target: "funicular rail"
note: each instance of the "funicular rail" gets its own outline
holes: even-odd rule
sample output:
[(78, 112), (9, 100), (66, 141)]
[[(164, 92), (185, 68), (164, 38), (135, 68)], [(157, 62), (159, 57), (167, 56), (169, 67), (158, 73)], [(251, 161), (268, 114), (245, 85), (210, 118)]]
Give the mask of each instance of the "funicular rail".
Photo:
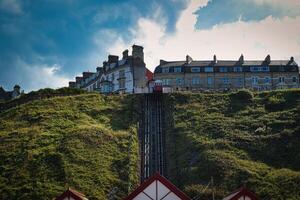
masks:
[(142, 128), (140, 133), (141, 161), (141, 181), (146, 179), (156, 172), (158, 172), (164, 176), (165, 170), (165, 161), (164, 142), (165, 138), (163, 132), (163, 115), (162, 94), (145, 94), (144, 97), (143, 107), (142, 114), (143, 118), (142, 119)]

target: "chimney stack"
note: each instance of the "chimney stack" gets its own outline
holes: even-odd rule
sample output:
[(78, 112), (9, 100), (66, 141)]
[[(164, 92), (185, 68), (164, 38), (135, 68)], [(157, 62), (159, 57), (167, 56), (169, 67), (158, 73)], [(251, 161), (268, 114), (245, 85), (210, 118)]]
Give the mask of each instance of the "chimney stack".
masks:
[(217, 62), (217, 58), (215, 54), (213, 57), (213, 61), (215, 65)]
[(128, 51), (129, 53), (128, 49), (127, 49), (123, 51), (123, 59), (129, 58), (128, 57)]
[(239, 59), (240, 64), (243, 64), (244, 62), (244, 57), (242, 53)]
[(294, 58), (293, 56), (290, 58), (290, 62), (294, 62)]
[(268, 65), (269, 63), (270, 65), (271, 59), (270, 55), (267, 55), (265, 59), (265, 61)]
[(109, 55), (108, 58), (108, 62), (111, 63), (117, 63), (118, 61), (118, 56), (114, 55)]
[(188, 64), (192, 62), (194, 60), (188, 55), (186, 55), (186, 63)]
[(167, 61), (160, 59), (160, 65), (162, 65), (166, 63), (167, 63)]
[(142, 46), (134, 45), (132, 47), (132, 56), (135, 57), (139, 57), (143, 62), (144, 60), (144, 55), (143, 48)]
[(75, 78), (76, 82), (76, 83), (80, 83), (83, 79), (83, 77), (77, 77)]
[(104, 69), (102, 68), (104, 67), (99, 67), (99, 66), (96, 68), (97, 72), (98, 72), (102, 73)]

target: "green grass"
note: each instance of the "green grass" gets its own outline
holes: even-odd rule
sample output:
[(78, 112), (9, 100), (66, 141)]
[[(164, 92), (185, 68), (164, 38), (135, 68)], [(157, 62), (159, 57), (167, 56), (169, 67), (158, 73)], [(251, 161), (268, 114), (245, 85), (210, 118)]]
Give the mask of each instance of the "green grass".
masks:
[[(64, 91), (73, 96), (57, 97), (51, 96), (64, 92), (46, 89), (35, 93), (46, 95), (47, 99), (23, 102), (21, 97), (21, 105), (1, 112), (0, 117), (0, 199), (52, 199), (61, 193), (69, 186), (86, 194), (89, 199), (107, 199), (107, 195), (113, 188), (117, 188), (116, 199), (122, 199), (130, 191), (137, 186), (139, 181), (138, 168), (139, 163), (138, 148), (137, 125), (140, 118), (139, 113), (141, 109), (140, 96), (131, 95), (117, 96), (104, 96), (97, 94), (88, 94), (73, 90)], [(204, 191), (209, 181), (214, 177), (216, 199), (221, 199), (227, 194), (244, 184), (256, 193), (262, 199), (287, 199), (291, 200), (300, 199), (300, 90), (283, 90), (253, 94), (248, 91), (224, 94), (202, 94), (180, 93), (167, 95), (165, 99), (167, 154), (168, 176), (171, 181), (192, 197), (200, 195), (204, 199), (210, 199), (213, 188), (209, 187)]]
[(59, 97), (34, 101), (0, 113), (0, 199), (52, 199), (61, 193), (69, 186), (85, 193), (89, 199), (105, 199), (110, 190), (117, 186), (116, 196), (120, 198), (125, 196), (138, 182), (138, 169), (137, 108), (137, 97), (131, 96), (103, 96), (96, 94), (83, 94), (78, 96), (66, 97)]
[(300, 90), (284, 90), (252, 94), (249, 90), (228, 94), (173, 94), (168, 97), (168, 101), (174, 109), (174, 126), (169, 127), (167, 132), (168, 172), (170, 179), (177, 185), (188, 193), (191, 197), (199, 195), (204, 199), (210, 199), (212, 187), (205, 191), (203, 190), (213, 176), (217, 191), (216, 195), (219, 199), (244, 184), (257, 193), (261, 199), (300, 199)]

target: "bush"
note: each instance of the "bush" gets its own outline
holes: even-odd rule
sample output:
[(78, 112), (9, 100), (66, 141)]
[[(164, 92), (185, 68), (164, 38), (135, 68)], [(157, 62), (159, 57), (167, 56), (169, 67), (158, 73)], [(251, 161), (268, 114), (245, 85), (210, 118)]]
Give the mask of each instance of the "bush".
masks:
[(253, 93), (249, 90), (239, 90), (238, 92), (232, 93), (230, 94), (230, 98), (233, 99), (242, 101), (247, 102), (248, 102), (248, 103), (253, 101)]

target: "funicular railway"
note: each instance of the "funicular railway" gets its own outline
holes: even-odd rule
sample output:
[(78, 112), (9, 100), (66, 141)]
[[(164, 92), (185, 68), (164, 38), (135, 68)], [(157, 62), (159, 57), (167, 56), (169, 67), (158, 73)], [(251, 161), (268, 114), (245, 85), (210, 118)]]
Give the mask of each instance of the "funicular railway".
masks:
[(143, 104), (144, 102), (142, 113), (143, 118), (142, 121), (142, 125), (140, 131), (140, 138), (141, 160), (141, 181), (145, 180), (156, 172), (158, 172), (162, 175), (165, 175), (166, 166), (165, 159), (165, 148), (164, 150), (165, 142), (165, 137), (163, 133), (163, 110), (162, 99), (163, 97), (161, 93), (151, 93), (149, 94), (144, 94), (144, 99)]

